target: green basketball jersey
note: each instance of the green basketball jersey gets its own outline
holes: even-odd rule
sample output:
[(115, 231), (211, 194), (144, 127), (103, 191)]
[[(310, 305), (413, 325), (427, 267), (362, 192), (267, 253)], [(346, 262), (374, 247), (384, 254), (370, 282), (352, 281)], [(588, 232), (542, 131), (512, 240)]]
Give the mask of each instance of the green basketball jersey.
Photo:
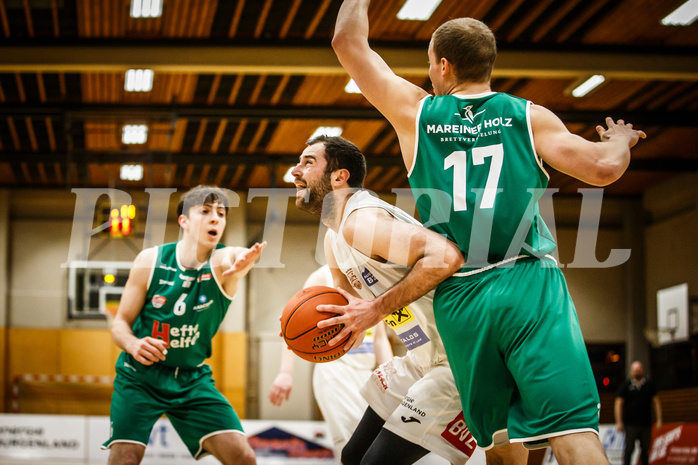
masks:
[(177, 253), (177, 243), (170, 243), (158, 247), (149, 282), (145, 303), (132, 328), (136, 337), (141, 338), (148, 336), (166, 341), (169, 345), (166, 360), (157, 363), (175, 368), (192, 368), (200, 365), (212, 354), (211, 340), (217, 331), (232, 301), (232, 297), (225, 294), (218, 282), (210, 266), (210, 260), (201, 265), (198, 269), (187, 269), (181, 266)]
[(538, 201), (549, 181), (534, 148), (530, 123), (530, 102), (513, 96), (501, 93), (486, 93), (473, 96), (429, 96), (422, 101), (417, 122), (415, 159), (408, 175), (422, 222), (431, 229), (443, 234), (458, 245), (466, 258), (466, 267), (479, 268), (521, 255), (543, 256), (555, 250), (555, 244), (538, 211)]

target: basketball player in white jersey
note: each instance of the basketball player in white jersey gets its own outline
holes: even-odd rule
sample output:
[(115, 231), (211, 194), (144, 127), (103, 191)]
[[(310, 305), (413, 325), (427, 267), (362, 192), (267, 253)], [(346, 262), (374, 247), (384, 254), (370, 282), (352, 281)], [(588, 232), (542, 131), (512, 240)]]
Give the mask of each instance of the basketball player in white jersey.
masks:
[[(341, 452), (356, 428), (367, 406), (366, 400), (362, 397), (360, 390), (377, 366), (391, 359), (393, 355), (384, 324), (380, 323), (364, 339), (360, 345), (350, 350), (343, 356), (333, 361), (314, 365), (312, 380), (314, 397), (331, 434), (336, 456), (340, 458)], [(284, 345), (282, 351), (281, 366), (269, 393), (269, 401), (276, 406), (280, 406), (284, 401), (288, 401), (293, 387), (293, 369), (296, 356)], [(333, 287), (333, 277), (328, 266), (324, 265), (310, 274), (302, 287), (321, 286)]]
[[(365, 158), (354, 144), (338, 137), (320, 136), (310, 140), (293, 172), (297, 189), (296, 206), (321, 217), (329, 229), (325, 239), (325, 254), (336, 284), (347, 299), (355, 299), (347, 290), (353, 290), (365, 299), (375, 299), (401, 279), (412, 279), (415, 287), (434, 286), (458, 270), (463, 263), (463, 257), (455, 245), (439, 235), (428, 230), (408, 214), (361, 189), (365, 172)], [(357, 429), (342, 453), (342, 464), (412, 464), (431, 450), (454, 464), (464, 464), (477, 447), (464, 422), (458, 394), (433, 317), (433, 292), (385, 317), (384, 321), (394, 329), (408, 349), (406, 357), (397, 357), (379, 367), (361, 390), (369, 405)]]

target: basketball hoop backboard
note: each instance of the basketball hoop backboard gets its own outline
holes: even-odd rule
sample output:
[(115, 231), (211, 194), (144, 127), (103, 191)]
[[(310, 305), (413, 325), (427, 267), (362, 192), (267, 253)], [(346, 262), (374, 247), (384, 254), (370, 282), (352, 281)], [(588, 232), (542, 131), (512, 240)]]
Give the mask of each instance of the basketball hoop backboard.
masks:
[(657, 292), (657, 307), (658, 341), (660, 345), (687, 341), (689, 337), (689, 325), (688, 308), (689, 302), (688, 285), (685, 283), (673, 287), (662, 289)]

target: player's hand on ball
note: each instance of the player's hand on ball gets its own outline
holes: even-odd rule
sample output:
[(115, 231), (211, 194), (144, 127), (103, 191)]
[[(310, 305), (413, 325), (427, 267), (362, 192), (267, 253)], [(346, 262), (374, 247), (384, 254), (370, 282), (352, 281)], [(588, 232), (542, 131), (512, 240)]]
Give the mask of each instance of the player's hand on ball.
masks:
[(163, 340), (150, 337), (146, 337), (141, 339), (137, 339), (127, 348), (127, 352), (133, 356), (135, 360), (144, 365), (151, 365), (154, 363), (165, 360), (167, 352), (167, 343)]
[(350, 336), (344, 345), (345, 350), (349, 350), (359, 342), (359, 338), (363, 338), (365, 331), (379, 323), (382, 319), (375, 307), (375, 301), (370, 301), (358, 298), (342, 289), (337, 287), (337, 291), (346, 298), (348, 304), (343, 306), (337, 305), (319, 305), (316, 311), (339, 314), (337, 316), (323, 320), (317, 324), (318, 328), (323, 328), (334, 325), (343, 324), (342, 330), (329, 341), (329, 346), (334, 346), (345, 337)]

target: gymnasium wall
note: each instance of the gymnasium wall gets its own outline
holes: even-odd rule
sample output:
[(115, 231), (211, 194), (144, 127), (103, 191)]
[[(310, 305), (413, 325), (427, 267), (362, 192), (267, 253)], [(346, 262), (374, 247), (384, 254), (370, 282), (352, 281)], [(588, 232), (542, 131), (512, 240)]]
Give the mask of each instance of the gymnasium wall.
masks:
[[(647, 327), (657, 327), (657, 307), (656, 294), (658, 290), (688, 282), (689, 295), (694, 298), (698, 297), (698, 173), (691, 173), (677, 177), (648, 189), (643, 197), (643, 204), (649, 215), (649, 224), (645, 230), (644, 240), (647, 259), (646, 275)], [(698, 321), (694, 323), (694, 330), (698, 331)]]
[[(0, 331), (0, 379), (5, 372), (5, 400), (9, 398), (12, 379), (16, 374), (27, 373), (111, 375), (117, 350), (111, 341), (106, 321), (76, 321), (67, 319), (67, 270), (60, 266), (66, 261), (71, 237), (75, 198), (69, 191), (0, 191), (0, 266), (6, 253), (8, 268), (0, 277), (0, 324), (7, 328)], [(251, 418), (274, 418), (314, 419), (316, 415), (310, 381), (311, 365), (298, 360), (293, 400), (281, 409), (270, 407), (266, 396), (278, 368), (282, 345), (278, 335), (278, 316), (286, 300), (301, 287), (304, 280), (322, 261), (321, 234), (317, 220), (305, 213), (298, 213), (290, 200), (286, 210), (263, 201), (250, 201), (242, 194), (240, 205), (230, 210), (225, 243), (240, 245), (271, 237), (268, 266), (253, 269), (241, 288), (221, 334), (216, 340), (211, 364), (220, 387), (242, 415)], [(563, 199), (554, 201), (560, 260), (576, 305), (585, 339), (589, 342), (623, 342), (632, 337), (627, 328), (635, 313), (641, 314), (643, 324), (652, 322), (653, 300), (657, 289), (682, 278), (695, 290), (696, 238), (698, 229), (695, 208), (696, 193), (694, 188), (692, 208), (653, 223), (647, 229), (646, 245), (643, 230), (630, 228), (627, 211), (638, 206), (623, 200), (604, 201), (600, 228), (595, 245), (597, 262), (605, 261), (613, 249), (632, 248), (631, 261), (611, 268), (577, 268), (566, 266), (575, 261), (578, 235), (580, 199)], [(132, 261), (142, 244), (138, 241), (93, 239), (93, 260)], [(178, 230), (172, 211), (165, 235), (165, 241), (177, 240)], [(645, 283), (633, 278), (633, 271), (644, 266), (647, 271)], [(133, 192), (134, 200), (141, 201), (148, 196)], [(283, 233), (279, 234), (280, 218), (285, 219)], [(688, 179), (684, 187), (695, 185), (695, 179)], [(630, 298), (640, 290), (642, 299)], [(647, 345), (644, 341), (635, 340), (636, 345)]]

